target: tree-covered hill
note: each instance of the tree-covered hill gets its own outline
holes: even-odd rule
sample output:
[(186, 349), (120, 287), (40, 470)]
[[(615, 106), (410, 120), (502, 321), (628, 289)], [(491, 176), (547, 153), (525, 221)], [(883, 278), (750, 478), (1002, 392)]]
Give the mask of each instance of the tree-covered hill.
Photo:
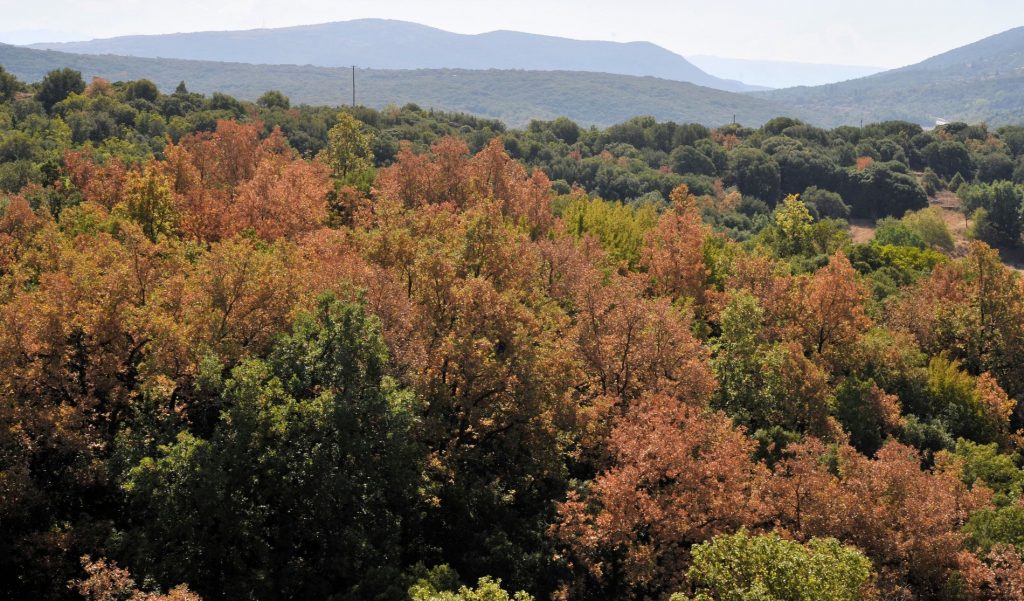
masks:
[(154, 58), (171, 58), (265, 64), (289, 64), (334, 67), (356, 66), (379, 69), (459, 68), (464, 69), (515, 69), (602, 72), (640, 76), (652, 76), (730, 91), (750, 91), (759, 88), (709, 75), (679, 55), (649, 42), (624, 43), (590, 40), (578, 40), (511, 31), (496, 31), (473, 35), (458, 34), (410, 22), (380, 19), (360, 19), (349, 21), (290, 27), (241, 31), (214, 31), (121, 37), (78, 42), (33, 45), (38, 48), (85, 54), (108, 54)]
[(986, 122), (996, 125), (1018, 123), (1024, 113), (1024, 27), (1019, 27), (931, 58), (918, 64), (859, 79), (817, 87), (801, 87), (758, 93), (760, 97), (785, 103), (799, 109), (817, 113), (825, 119), (820, 125), (828, 126), (897, 119), (930, 126), (939, 120), (949, 121)]
[[(777, 102), (664, 79), (586, 72), (498, 70), (392, 70), (358, 69), (357, 74), (357, 103), (378, 108), (414, 102), (423, 106), (499, 119), (511, 126), (521, 126), (533, 119), (552, 119), (564, 115), (584, 125), (609, 126), (643, 113), (664, 120), (720, 125), (736, 120), (745, 124), (758, 125), (780, 114), (811, 118), (807, 111), (791, 111)], [(115, 82), (149, 78), (164, 92), (171, 92), (180, 81), (186, 81), (190, 90), (206, 93), (221, 92), (253, 101), (270, 88), (283, 91), (296, 104), (343, 104), (351, 101), (351, 73), (349, 69), (284, 65), (256, 65), (235, 63), (71, 54), (0, 45), (0, 65), (23, 80), (38, 81), (50, 70), (67, 67), (81, 71), (88, 79), (96, 75)]]
[[(571, 59), (544, 62), (544, 56), (577, 53), (576, 41), (547, 38), (524, 40), (515, 32), (494, 32), (482, 37), (488, 42), (477, 49), (444, 38), (445, 31), (413, 29), (401, 46), (405, 57), (443, 46), (464, 50), (418, 62), (391, 60), (392, 49), (382, 50), (377, 62), (364, 57), (324, 64), (460, 67), (418, 70), (363, 69), (358, 71), (358, 102), (373, 107), (414, 102), (425, 106), (501, 119), (511, 126), (523, 126), (530, 120), (567, 116), (584, 125), (608, 126), (644, 113), (665, 120), (697, 122), (716, 127), (735, 119), (747, 125), (759, 125), (778, 115), (792, 116), (825, 128), (898, 119), (930, 127), (941, 121), (986, 122), (995, 126), (1018, 123), (1024, 111), (1024, 28), (1013, 29), (907, 67), (834, 84), (738, 94), (682, 83), (688, 81), (722, 89), (722, 80), (702, 78), (698, 69), (667, 51), (646, 44), (594, 48)], [(248, 32), (213, 32), (176, 36), (147, 36), (100, 41), (59, 47), (118, 54), (69, 54), (0, 45), (0, 63), (24, 80), (39, 80), (48, 70), (67, 66), (112, 80), (152, 79), (166, 92), (184, 79), (191, 89), (206, 93), (221, 91), (243, 99), (254, 99), (267, 89), (281, 89), (297, 103), (336, 104), (351, 100), (351, 75), (345, 68), (256, 64), (126, 57), (121, 55), (216, 57), (225, 60), (274, 63), (318, 61), (311, 46), (330, 46), (330, 25)], [(623, 50), (644, 67), (631, 71), (610, 57)], [(604, 73), (595, 70), (650, 74), (664, 79)], [(499, 47), (507, 60), (487, 59)], [(363, 26), (396, 27), (392, 22), (370, 22)], [(196, 46), (188, 51), (178, 48), (188, 39)], [(502, 69), (480, 70), (490, 64)]]

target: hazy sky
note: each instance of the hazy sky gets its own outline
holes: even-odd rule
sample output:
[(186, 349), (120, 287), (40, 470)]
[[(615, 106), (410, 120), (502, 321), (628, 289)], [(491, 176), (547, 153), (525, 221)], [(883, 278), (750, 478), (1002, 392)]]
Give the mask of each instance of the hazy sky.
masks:
[(785, 0), (776, 3), (763, 0), (526, 0), (497, 2), (486, 0), (97, 0), (0, 0), (0, 41), (15, 43), (69, 40), (132, 34), (286, 26), (371, 17), (408, 20), (462, 33), (479, 33), (500, 28), (576, 38), (623, 41), (648, 40), (684, 55), (709, 54), (722, 56), (893, 67), (904, 65), (1024, 23), (1024, 0)]

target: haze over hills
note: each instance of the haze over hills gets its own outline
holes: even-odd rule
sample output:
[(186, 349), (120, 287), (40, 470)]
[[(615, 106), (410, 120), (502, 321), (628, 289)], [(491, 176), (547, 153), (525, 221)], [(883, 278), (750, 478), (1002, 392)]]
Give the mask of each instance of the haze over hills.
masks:
[[(939, 120), (985, 122), (995, 126), (1024, 121), (1024, 28), (1018, 28), (942, 54), (918, 64), (840, 83), (738, 94), (662, 78), (579, 71), (498, 69), (360, 69), (358, 102), (375, 107), (413, 102), (429, 107), (500, 119), (515, 127), (531, 120), (567, 116), (585, 125), (609, 125), (643, 114), (661, 119), (719, 125), (735, 119), (746, 125), (757, 125), (777, 115), (793, 116), (824, 127), (899, 119), (929, 126)], [(20, 47), (0, 46), (0, 62), (25, 81), (37, 81), (50, 69), (70, 66), (89, 76), (101, 76), (111, 80), (152, 79), (165, 91), (184, 79), (192, 89), (207, 93), (222, 91), (250, 101), (269, 89), (281, 89), (297, 103), (338, 105), (351, 101), (351, 80), (347, 68), (145, 58), (107, 55), (61, 53)], [(320, 31), (334, 26), (313, 26), (309, 28), (181, 35), (220, 40), (227, 58), (241, 59), (251, 43), (247, 36), (290, 34), (302, 38), (296, 31)], [(451, 34), (408, 23), (373, 20), (357, 22), (361, 27), (409, 27), (409, 31), (423, 33), (427, 50)], [(465, 38), (505, 39), (515, 47), (520, 36), (553, 44), (592, 44), (542, 36), (498, 32)], [(305, 46), (292, 48), (280, 60), (298, 60), (315, 52), (319, 34), (310, 33)], [(653, 45), (593, 42), (600, 48), (637, 49), (676, 56)], [(410, 50), (411, 38), (387, 61), (431, 52)], [(147, 36), (139, 40), (179, 44), (182, 38), (174, 36)], [(253, 48), (254, 60), (268, 60), (269, 47)], [(217, 36), (237, 34), (243, 39), (237, 44)], [(453, 56), (452, 64), (479, 59)], [(108, 42), (127, 43), (136, 38), (118, 38)], [(111, 51), (128, 52), (128, 47), (109, 47)], [(506, 50), (497, 54), (507, 57), (516, 53)], [(357, 47), (357, 37), (345, 42)], [(541, 60), (540, 54), (522, 60)], [(367, 34), (368, 49), (374, 35)]]
[[(425, 107), (498, 118), (511, 126), (521, 126), (533, 119), (550, 119), (565, 115), (583, 125), (609, 126), (639, 115), (651, 115), (658, 119), (718, 126), (735, 120), (753, 127), (781, 114), (816, 121), (818, 116), (806, 111), (793, 111), (775, 101), (663, 79), (601, 73), (552, 71), (430, 69), (406, 70), (358, 69), (357, 74), (357, 103), (377, 108), (414, 102)], [(61, 53), (0, 44), (0, 65), (26, 82), (38, 81), (50, 70), (66, 67), (81, 71), (87, 80), (95, 75), (115, 82), (148, 78), (168, 93), (184, 80), (190, 90), (205, 93), (221, 92), (252, 101), (268, 90), (277, 89), (288, 95), (294, 103), (337, 105), (351, 102), (351, 74), (348, 68), (284, 65), (256, 65), (237, 63)]]
[(883, 67), (837, 64), (823, 64), (802, 62), (743, 59), (703, 55), (695, 55), (686, 57), (692, 63), (701, 69), (718, 77), (742, 81), (748, 84), (773, 88), (780, 88), (823, 85), (867, 76), (884, 71)]
[(240, 31), (215, 31), (122, 37), (67, 43), (33, 44), (33, 48), (85, 54), (109, 54), (154, 58), (168, 58), (265, 64), (287, 64), (338, 67), (354, 65), (375, 69), (504, 69), (582, 71), (653, 77), (686, 82), (727, 91), (750, 91), (764, 88), (712, 76), (678, 55), (649, 42), (586, 41), (509, 31), (496, 31), (475, 35), (458, 34), (410, 22), (378, 19), (363, 19), (340, 22), (283, 28)]
[(934, 124), (937, 120), (977, 122), (985, 121), (992, 125), (1024, 122), (1024, 27), (1018, 27), (960, 48), (955, 49), (913, 65), (850, 81), (816, 87), (802, 87), (758, 93), (760, 97), (776, 100), (796, 108), (828, 116), (825, 126), (897, 119), (928, 125)]

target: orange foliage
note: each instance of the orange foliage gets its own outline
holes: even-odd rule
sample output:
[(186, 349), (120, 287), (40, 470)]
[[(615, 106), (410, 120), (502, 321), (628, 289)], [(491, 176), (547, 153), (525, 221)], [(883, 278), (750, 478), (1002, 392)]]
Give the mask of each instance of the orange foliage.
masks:
[(688, 187), (684, 183), (672, 192), (672, 210), (662, 215), (656, 227), (647, 233), (641, 259), (641, 266), (646, 269), (650, 277), (653, 290), (656, 295), (669, 297), (673, 301), (680, 298), (689, 298), (699, 302), (703, 301), (705, 281), (709, 273), (703, 262), (703, 245), (708, 229), (703, 223), (696, 206), (696, 198), (689, 194)]
[(855, 167), (857, 171), (863, 171), (870, 167), (874, 164), (874, 159), (869, 156), (861, 156), (856, 159)]
[(581, 279), (575, 292), (575, 302), (578, 312), (574, 338), (589, 381), (586, 388), (593, 396), (627, 400), (636, 398), (645, 392), (661, 392), (697, 402), (708, 397), (715, 385), (706, 362), (707, 353), (689, 331), (690, 319), (664, 299), (648, 300), (641, 297), (642, 288), (636, 277), (616, 277), (607, 282), (601, 281), (601, 273), (592, 271), (587, 278)]
[[(971, 512), (986, 505), (988, 496), (981, 486), (970, 492), (961, 481), (956, 470), (921, 471), (918, 454), (911, 448), (892, 442), (883, 447), (873, 461), (843, 443), (833, 454), (822, 444), (813, 440), (787, 449), (788, 458), (782, 461), (768, 485), (765, 497), (777, 525), (802, 540), (817, 536), (831, 536), (862, 549), (874, 562), (879, 572), (881, 589), (893, 598), (910, 598), (904, 587), (909, 583), (925, 595), (937, 593), (951, 573), (962, 565), (958, 554), (965, 537), (960, 530)], [(836, 474), (828, 466), (832, 460), (836, 465)]]
[[(249, 357), (265, 354), (295, 314), (326, 291), (361, 302), (378, 318), (389, 353), (388, 374), (417, 399), (417, 440), (424, 445), (424, 500), (438, 508), (437, 531), (491, 519), (463, 497), (478, 494), (497, 512), (552, 511), (552, 497), (564, 494), (571, 470), (596, 476), (557, 505), (558, 522), (549, 530), (580, 577), (572, 586), (626, 599), (682, 591), (691, 545), (745, 527), (755, 531), (777, 530), (800, 541), (829, 535), (862, 549), (874, 561), (886, 598), (934, 597), (956, 569), (976, 599), (1017, 599), (1021, 594), (1020, 556), (1002, 548), (983, 560), (963, 552), (961, 528), (973, 510), (987, 505), (989, 492), (980, 485), (968, 491), (951, 464), (924, 471), (914, 450), (890, 441), (871, 459), (855, 452), (830, 416), (837, 380), (851, 373), (914, 369), (912, 335), (928, 351), (952, 348), (975, 373), (984, 411), (1007, 428), (1024, 373), (1002, 360), (1024, 351), (1024, 306), (1018, 281), (995, 269), (991, 253), (978, 246), (964, 262), (941, 266), (893, 311), (892, 323), (904, 330), (887, 346), (863, 335), (873, 324), (864, 307), (869, 295), (844, 253), (810, 276), (792, 276), (784, 264), (738, 250), (722, 300), (738, 289), (755, 296), (765, 325), (749, 336), (751, 349), (770, 349), (778, 367), (772, 421), (810, 436), (783, 450), (774, 470), (752, 459), (758, 445), (724, 415), (707, 409), (716, 388), (708, 345), (695, 336), (689, 299), (712, 316), (719, 295), (709, 294), (703, 244), (710, 233), (685, 185), (672, 192), (672, 207), (645, 236), (640, 274), (616, 269), (593, 238), (573, 239), (552, 212), (550, 181), (509, 158), (498, 138), (473, 157), (463, 141), (446, 137), (420, 156), (404, 145), (394, 165), (380, 170), (370, 202), (352, 187), (334, 191), (326, 166), (297, 157), (278, 130), (261, 139), (262, 124), (221, 121), (215, 132), (187, 136), (137, 173), (115, 160), (100, 166), (81, 151), (65, 153), (65, 173), (85, 202), (68, 210), (60, 226), (13, 195), (0, 218), (0, 370), (0, 444), (13, 458), (0, 483), (0, 507), (4, 512), (32, 495), (33, 462), (50, 454), (72, 465), (55, 488), (86, 491), (107, 478), (102, 462), (124, 413), (147, 399), (199, 431), (217, 418), (221, 407), (196, 390), (209, 362), (221, 373)], [(117, 217), (128, 183), (153, 172), (168, 182), (183, 242), (173, 235), (148, 237), (133, 219)], [(103, 560), (83, 564), (89, 577), (76, 585), (86, 598), (195, 601), (183, 587), (163, 596), (139, 592), (127, 571)], [(873, 384), (861, 400), (870, 426), (883, 437), (901, 425), (899, 399)], [(739, 199), (719, 188), (718, 202), (728, 207)], [(736, 136), (715, 134), (729, 148)]]
[(66, 150), (63, 158), (64, 170), (74, 187), (81, 192), (84, 201), (95, 203), (109, 209), (122, 200), (123, 189), (128, 168), (123, 163), (116, 159), (110, 159), (106, 164), (100, 165), (94, 162), (86, 150), (76, 151)]
[[(795, 339), (801, 328), (801, 306), (797, 280), (785, 272), (782, 266), (768, 257), (757, 255), (742, 255), (733, 263), (731, 276), (727, 284), (727, 290), (747, 290), (754, 296), (765, 313), (765, 325), (762, 337), (767, 341), (777, 341)], [(728, 298), (722, 298), (722, 302), (728, 302)]]
[(327, 167), (317, 163), (311, 163), (272, 155), (260, 161), (252, 178), (238, 187), (234, 204), (227, 209), (224, 235), (229, 236), (250, 228), (262, 239), (290, 238), (317, 228), (327, 217), (326, 197), (331, 187)]
[(845, 254), (840, 251), (831, 257), (828, 265), (817, 272), (807, 281), (802, 294), (801, 314), (796, 323), (800, 324), (805, 348), (817, 354), (832, 354), (846, 352), (871, 323), (864, 311), (864, 304), (868, 296), (867, 290), (859, 281), (856, 273)]
[[(758, 490), (767, 474), (762, 466), (749, 461), (755, 445), (722, 414), (713, 413), (666, 395), (651, 395), (641, 398), (617, 424), (608, 441), (614, 458), (613, 466), (594, 480), (586, 498), (573, 493), (559, 508), (560, 522), (552, 529), (555, 536), (565, 544), (586, 575), (606, 587), (624, 587), (605, 591), (626, 597), (625, 591), (633, 591), (631, 598), (655, 597), (683, 589), (690, 546), (722, 533), (730, 533), (747, 524), (756, 523), (761, 512)], [(586, 578), (581, 578), (577, 586), (585, 586)]]
[(85, 88), (84, 95), (91, 98), (103, 96), (113, 96), (113, 89), (109, 81), (100, 77), (93, 77), (92, 82)]
[(1024, 598), (1024, 562), (1019, 551), (1010, 545), (1001, 545), (993, 548), (983, 561), (967, 551), (961, 551), (962, 575), (966, 591), (970, 599), (978, 601), (1018, 601)]
[(250, 354), (265, 350), (273, 338), (284, 327), (301, 296), (302, 281), (293, 275), (293, 249), (279, 245), (263, 251), (247, 239), (234, 238), (213, 245), (191, 270), (168, 281), (156, 292), (144, 311), (145, 317), (139, 325), (150, 341), (147, 347), (151, 365), (164, 366), (164, 376), (175, 378), (192, 375), (204, 352), (211, 352), (227, 365), (232, 365)]
[(545, 235), (555, 223), (550, 205), (552, 195), (548, 178), (539, 170), (528, 175), (526, 169), (506, 153), (500, 139), (496, 138), (481, 152), (472, 157), (468, 157), (468, 148), (463, 141), (448, 137), (443, 139), (433, 146), (429, 155), (416, 155), (407, 144), (401, 150), (394, 165), (379, 171), (374, 191), (378, 197), (400, 201), (409, 208), (432, 204), (450, 203), (460, 209), (465, 209), (488, 199), (496, 199), (502, 213), (527, 230), (533, 239)]
[(201, 597), (190, 591), (186, 585), (178, 585), (165, 594), (146, 592), (138, 589), (134, 580), (128, 571), (118, 567), (116, 563), (105, 559), (93, 561), (86, 555), (80, 560), (88, 577), (75, 583), (75, 588), (87, 601), (201, 601)]
[(278, 129), (265, 139), (260, 139), (261, 123), (240, 124), (232, 121), (219, 121), (216, 132), (190, 135), (165, 150), (166, 159), (160, 166), (170, 179), (179, 204), (181, 227), (186, 236), (207, 241), (222, 240), (248, 228), (264, 239), (291, 238), (319, 227), (327, 216), (327, 194), (331, 187), (328, 169), (322, 165), (303, 161), (289, 147)]
[(968, 371), (977, 375), (989, 372), (1012, 398), (1024, 394), (1024, 363), (1018, 360), (1024, 353), (1024, 282), (1018, 275), (1004, 267), (997, 251), (980, 242), (973, 242), (967, 256), (951, 263), (937, 265), (930, 277), (909, 288), (890, 313), (889, 318), (892, 325), (913, 335), (924, 351), (932, 355), (947, 352), (954, 358), (962, 361)]
[(27, 200), (22, 195), (15, 195), (7, 198), (7, 205), (0, 216), (0, 274), (4, 274), (9, 270), (14, 268), (21, 255), (22, 249), (43, 224), (44, 220), (36, 215), (32, 210)]

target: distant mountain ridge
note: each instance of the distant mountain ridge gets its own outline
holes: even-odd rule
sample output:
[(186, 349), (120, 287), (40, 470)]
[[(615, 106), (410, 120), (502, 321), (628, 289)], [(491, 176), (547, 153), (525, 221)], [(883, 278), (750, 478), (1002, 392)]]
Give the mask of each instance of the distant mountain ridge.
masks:
[(1017, 27), (909, 66), (850, 81), (815, 87), (801, 87), (757, 93), (759, 97), (775, 100), (802, 110), (831, 116), (822, 124), (826, 126), (895, 119), (933, 126), (937, 120), (951, 121), (987, 122), (991, 125), (1015, 124), (1024, 123), (1024, 27)]
[[(609, 126), (639, 115), (649, 115), (659, 119), (719, 126), (735, 120), (754, 127), (776, 116), (787, 115), (817, 122), (814, 113), (792, 110), (774, 101), (663, 79), (601, 73), (554, 71), (428, 69), (412, 70), (357, 69), (357, 103), (377, 108), (414, 103), (425, 107), (500, 119), (510, 126), (521, 127), (533, 119), (552, 119), (564, 115), (585, 126)], [(352, 91), (350, 69), (291, 65), (256, 65), (239, 63), (74, 54), (0, 44), (0, 65), (26, 82), (38, 81), (50, 70), (67, 67), (81, 71), (87, 80), (96, 75), (115, 82), (150, 78), (162, 91), (170, 92), (183, 80), (190, 90), (204, 93), (223, 92), (245, 100), (255, 100), (267, 90), (277, 89), (289, 96), (294, 104), (340, 105), (350, 102)]]
[(741, 92), (765, 89), (710, 75), (675, 53), (649, 42), (616, 42), (579, 40), (510, 31), (496, 31), (474, 35), (458, 34), (410, 22), (379, 19), (362, 19), (349, 21), (281, 28), (237, 31), (218, 31), (118, 37), (80, 42), (33, 44), (32, 48), (84, 54), (109, 54), (153, 58), (170, 58), (258, 64), (286, 64), (330, 67), (355, 66), (376, 69), (515, 69), (545, 71), (582, 71), (653, 77), (686, 82), (727, 91)]
[[(375, 107), (413, 102), (429, 107), (500, 119), (515, 127), (532, 120), (567, 116), (585, 125), (611, 125), (642, 114), (662, 120), (691, 121), (717, 126), (735, 120), (753, 127), (775, 116), (791, 116), (825, 127), (900, 119), (928, 126), (940, 121), (986, 122), (990, 125), (1024, 124), (1024, 27), (1019, 27), (909, 66), (834, 84), (738, 94), (662, 78), (579, 71), (503, 69), (497, 70), (444, 69), (412, 70), (359, 69), (358, 102)], [(111, 80), (152, 79), (165, 91), (184, 79), (192, 89), (206, 93), (221, 91), (250, 101), (269, 89), (281, 89), (297, 103), (338, 105), (351, 99), (351, 78), (346, 68), (142, 58), (108, 55), (69, 54), (0, 44), (0, 63), (25, 81), (37, 81), (50, 69), (69, 66), (88, 76), (101, 76)], [(511, 39), (514, 46), (516, 34), (495, 32), (494, 39)], [(410, 26), (431, 36), (435, 29)], [(658, 48), (652, 45), (635, 44), (635, 48)]]

